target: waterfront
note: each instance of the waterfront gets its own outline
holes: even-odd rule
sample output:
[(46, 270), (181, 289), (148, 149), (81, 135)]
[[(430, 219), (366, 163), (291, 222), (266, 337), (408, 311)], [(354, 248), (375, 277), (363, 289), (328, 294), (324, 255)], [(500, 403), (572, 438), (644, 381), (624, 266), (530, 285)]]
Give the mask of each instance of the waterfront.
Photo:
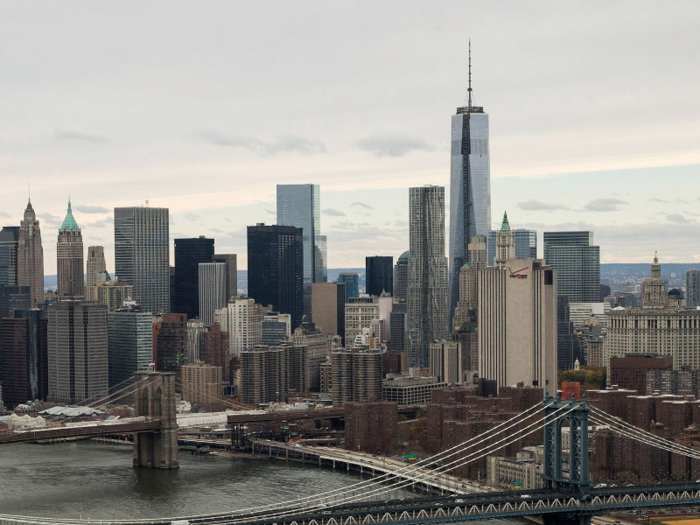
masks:
[[(180, 456), (181, 469), (169, 471), (131, 468), (132, 448), (127, 446), (96, 444), (83, 441), (51, 445), (17, 444), (0, 447), (0, 513), (57, 518), (108, 519), (157, 518), (222, 512), (285, 500), (346, 487), (363, 479), (359, 474), (273, 460), (255, 460), (208, 455), (194, 456), (182, 452)], [(520, 523), (512, 520), (497, 520), (489, 523)], [(402, 496), (410, 496), (412, 492), (402, 491)]]

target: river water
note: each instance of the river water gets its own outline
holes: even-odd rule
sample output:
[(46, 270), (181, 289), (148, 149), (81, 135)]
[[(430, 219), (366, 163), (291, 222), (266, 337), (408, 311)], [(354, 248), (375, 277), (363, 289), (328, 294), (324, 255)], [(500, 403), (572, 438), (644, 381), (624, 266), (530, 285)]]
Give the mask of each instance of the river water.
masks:
[[(286, 500), (350, 486), (363, 478), (358, 474), (275, 460), (244, 459), (211, 455), (195, 456), (180, 451), (180, 469), (169, 471), (131, 468), (132, 449), (128, 446), (97, 444), (83, 441), (50, 445), (18, 444), (0, 446), (0, 514), (63, 518), (114, 519), (158, 518), (215, 513)], [(495, 520), (486, 523), (516, 524), (521, 521)], [(410, 496), (412, 492), (404, 491), (400, 496)]]

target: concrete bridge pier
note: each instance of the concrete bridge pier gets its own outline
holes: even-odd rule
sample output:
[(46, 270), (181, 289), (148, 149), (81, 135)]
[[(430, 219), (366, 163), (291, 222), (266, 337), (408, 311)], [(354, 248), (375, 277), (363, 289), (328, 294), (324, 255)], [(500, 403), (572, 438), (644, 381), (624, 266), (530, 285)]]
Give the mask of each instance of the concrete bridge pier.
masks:
[(582, 515), (569, 513), (567, 514), (553, 514), (542, 516), (543, 524), (546, 525), (591, 525), (592, 516), (588, 515)]
[(137, 384), (142, 385), (136, 390), (135, 403), (135, 416), (143, 416), (148, 419), (160, 421), (160, 429), (156, 432), (138, 432), (134, 434), (134, 452), (133, 467), (138, 468), (143, 467), (148, 468), (171, 469), (179, 468), (179, 462), (177, 432), (178, 428), (176, 416), (175, 387), (175, 373), (163, 372), (137, 371), (135, 376)]

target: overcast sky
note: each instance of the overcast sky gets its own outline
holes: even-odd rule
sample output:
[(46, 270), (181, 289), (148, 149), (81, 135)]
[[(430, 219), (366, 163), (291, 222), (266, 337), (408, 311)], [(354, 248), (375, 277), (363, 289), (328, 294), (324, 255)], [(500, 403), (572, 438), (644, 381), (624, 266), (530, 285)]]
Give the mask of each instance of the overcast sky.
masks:
[(623, 1), (481, 2), (402, 1), (128, 2), (0, 2), (0, 220), (6, 225), (19, 224), (31, 180), (32, 203), (41, 220), (47, 274), (55, 273), (55, 238), (70, 194), (86, 246), (105, 245), (108, 270), (114, 271), (112, 208), (145, 203), (171, 208), (171, 238), (205, 235), (216, 238), (217, 253), (239, 253), (239, 268), (246, 269), (245, 225), (274, 222), (276, 183), (320, 183), (323, 233), (328, 235), (329, 267), (364, 266), (364, 255), (398, 255), (408, 248), (408, 187), (426, 184), (448, 185), (450, 116), (465, 102), (467, 82), (467, 41), (472, 38), (474, 100), (490, 114), (493, 222), (498, 224), (505, 209), (515, 227), (593, 230), (604, 262), (649, 261), (658, 248), (662, 262), (700, 262), (700, 5), (697, 0), (666, 2)]

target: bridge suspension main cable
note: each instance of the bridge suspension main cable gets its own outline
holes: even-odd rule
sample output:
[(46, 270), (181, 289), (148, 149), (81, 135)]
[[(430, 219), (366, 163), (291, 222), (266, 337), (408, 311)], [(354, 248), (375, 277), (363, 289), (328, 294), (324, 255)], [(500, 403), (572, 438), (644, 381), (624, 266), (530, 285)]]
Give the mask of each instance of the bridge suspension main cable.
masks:
[[(371, 496), (381, 496), (413, 484), (429, 481), (445, 472), (467, 465), (519, 440), (543, 428), (548, 424), (564, 417), (577, 408), (575, 407), (569, 408), (565, 413), (558, 414), (569, 406), (563, 406), (555, 412), (544, 417), (525, 428), (521, 429), (499, 441), (491, 444), (464, 457), (460, 458), (445, 466), (443, 472), (429, 471), (420, 473), (413, 479), (403, 481), (388, 488), (381, 488), (356, 496), (342, 497), (333, 501), (329, 501), (322, 495), (315, 496), (320, 502), (315, 505), (305, 506), (287, 506), (284, 512), (277, 514), (259, 514), (253, 509), (247, 509), (249, 514), (245, 518), (233, 519), (231, 523), (243, 522), (249, 519), (251, 511), (256, 518), (274, 519), (282, 518), (302, 513), (306, 513), (366, 500)], [(526, 433), (519, 436), (523, 431), (534, 426), (536, 427)], [(233, 513), (224, 517), (233, 517), (238, 513)], [(491, 435), (488, 439), (493, 439)]]

